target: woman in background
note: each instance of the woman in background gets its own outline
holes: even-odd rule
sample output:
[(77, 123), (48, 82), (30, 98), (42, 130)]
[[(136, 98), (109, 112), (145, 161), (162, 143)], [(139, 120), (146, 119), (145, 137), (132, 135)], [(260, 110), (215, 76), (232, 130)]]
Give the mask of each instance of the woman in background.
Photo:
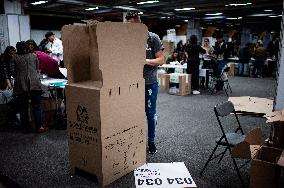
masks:
[(17, 99), (19, 103), (20, 119), (25, 132), (30, 132), (31, 128), (29, 124), (29, 112), (28, 114), (29, 106), (29, 99), (31, 99), (31, 105), (33, 109), (37, 131), (39, 133), (47, 131), (47, 129), (43, 127), (42, 115), (41, 102), (41, 94), (42, 94), (40, 78), (38, 72), (38, 60), (37, 56), (33, 53), (29, 52), (26, 42), (22, 41), (17, 43), (16, 47), (17, 49), (17, 53), (15, 57), (15, 61), (11, 65), (12, 75), (15, 79), (14, 88), (13, 92)]
[(14, 57), (16, 53), (16, 49), (12, 46), (7, 46), (3, 54), (0, 57), (0, 89), (4, 90), (7, 89), (12, 89), (11, 77), (11, 73), (10, 66), (12, 61), (14, 61)]
[(188, 74), (192, 74), (192, 89), (193, 89), (192, 93), (195, 95), (200, 94), (199, 89), (199, 70), (200, 60), (199, 56), (200, 52), (202, 54), (206, 53), (206, 49), (205, 51), (201, 46), (197, 44), (197, 37), (196, 35), (192, 35), (190, 38), (189, 44), (186, 49), (187, 55), (188, 53), (187, 71)]

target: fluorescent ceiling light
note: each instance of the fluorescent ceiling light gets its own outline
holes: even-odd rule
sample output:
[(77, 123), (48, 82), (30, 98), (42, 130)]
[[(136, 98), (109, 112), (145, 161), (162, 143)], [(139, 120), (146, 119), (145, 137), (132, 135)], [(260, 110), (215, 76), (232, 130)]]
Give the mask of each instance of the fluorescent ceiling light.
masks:
[(143, 15), (143, 12), (140, 12), (137, 14), (142, 15)]
[(268, 17), (273, 18), (275, 18), (279, 16), (273, 15)]
[(161, 19), (165, 19), (167, 17), (161, 17)]
[(176, 11), (185, 11), (194, 10), (196, 8), (191, 7), (193, 8), (180, 8), (174, 10)]
[(256, 17), (269, 16), (273, 16), (273, 14), (269, 13), (267, 14), (256, 14), (248, 15), (252, 17)]
[(188, 22), (190, 20), (184, 20), (184, 22)]
[(205, 17), (202, 19), (206, 20), (210, 20), (219, 19), (223, 19), (226, 17), (224, 16), (208, 16), (210, 17)]
[(204, 15), (211, 16), (216, 16), (224, 14), (222, 13), (208, 13)]
[(272, 15), (268, 17), (274, 18), (278, 17), (282, 17), (282, 15)]
[(232, 20), (237, 20), (239, 18), (235, 17), (229, 17), (225, 19)]
[(139, 9), (133, 8), (135, 7), (125, 6), (115, 6), (112, 8), (116, 8), (126, 10), (136, 11)]
[(267, 9), (263, 11), (267, 12), (272, 12), (274, 10), (269, 9)]
[(37, 1), (33, 3), (30, 4), (34, 5), (38, 5), (43, 4), (49, 2), (47, 1)]
[(99, 9), (99, 7), (93, 7), (85, 9), (86, 11), (90, 11)]
[(145, 1), (137, 3), (139, 5), (147, 4), (158, 3), (160, 1), (156, 0), (152, 0), (154, 1)]
[(224, 5), (226, 6), (243, 6), (250, 5), (253, 3), (233, 3), (229, 4)]

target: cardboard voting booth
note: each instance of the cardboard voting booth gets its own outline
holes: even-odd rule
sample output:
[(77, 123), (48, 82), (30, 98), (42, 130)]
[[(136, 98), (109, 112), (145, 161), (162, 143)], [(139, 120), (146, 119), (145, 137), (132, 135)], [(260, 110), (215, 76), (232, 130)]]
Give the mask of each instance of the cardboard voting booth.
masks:
[(284, 167), (284, 154), (283, 150), (271, 147), (263, 146), (261, 142), (261, 132), (260, 128), (256, 128), (251, 131), (245, 135), (245, 140), (235, 146), (232, 151), (232, 157), (236, 158), (247, 159), (251, 159), (250, 180), (250, 188), (266, 188), (268, 187), (273, 188), (278, 188), (281, 167)]
[(144, 102), (145, 88), (145, 83), (143, 77), (143, 67), (145, 63), (145, 49), (147, 38), (147, 27), (142, 24), (116, 23), (105, 22), (94, 25), (72, 25), (64, 26), (62, 30), (62, 34), (64, 49), (64, 60), (68, 70), (68, 84), (66, 87), (66, 93), (70, 165), (71, 174), (75, 174), (75, 169), (79, 169), (94, 175), (96, 175), (98, 181), (101, 186), (107, 185), (142, 165), (146, 163), (146, 147)]
[(168, 188), (172, 188), (197, 187), (195, 183), (188, 170), (183, 162), (176, 162), (172, 163), (149, 163), (145, 164), (134, 171), (135, 182), (136, 188)]

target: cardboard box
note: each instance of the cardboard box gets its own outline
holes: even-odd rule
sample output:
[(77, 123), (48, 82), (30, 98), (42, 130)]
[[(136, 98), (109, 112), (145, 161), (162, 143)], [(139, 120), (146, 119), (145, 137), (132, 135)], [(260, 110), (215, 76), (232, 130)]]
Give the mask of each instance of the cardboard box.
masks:
[(261, 132), (260, 128), (256, 128), (249, 132), (245, 137), (244, 141), (238, 144), (233, 148), (232, 153), (232, 157), (235, 158), (247, 159), (251, 159), (252, 163), (251, 162), (250, 177), (250, 188), (265, 188), (269, 187), (273, 188), (277, 188), (280, 179), (280, 168), (284, 166), (284, 154), (283, 150), (271, 147), (261, 146)]
[(158, 74), (158, 77), (159, 89), (164, 90), (168, 90), (169, 88), (169, 86), (170, 74)]
[(177, 95), (182, 96), (189, 95), (191, 92), (191, 74), (180, 74), (172, 73), (174, 74), (170, 74), (170, 83), (174, 83), (175, 85), (174, 87), (170, 87), (169, 90), (169, 94)]
[(229, 99), (228, 100), (232, 102), (234, 105), (236, 112), (241, 112), (239, 113), (246, 114), (262, 116), (271, 112), (272, 112), (273, 108), (273, 99), (254, 97), (247, 96), (243, 96), (241, 97), (229, 97)]
[(283, 111), (277, 111), (266, 114), (265, 116), (267, 119), (266, 123), (271, 123), (272, 129), (273, 127), (272, 138), (272, 143), (274, 147), (284, 149), (284, 109), (281, 110)]
[(230, 68), (229, 72), (228, 73), (229, 76), (235, 76), (237, 73), (238, 67), (238, 63), (228, 63), (228, 65)]
[(88, 25), (64, 26), (62, 30), (63, 43), (64, 47), (64, 59), (68, 68), (68, 80), (69, 84), (66, 87), (66, 103), (68, 126), (69, 148), (71, 173), (74, 174), (76, 168), (92, 174), (96, 176), (98, 181), (101, 186), (107, 185), (144, 164), (146, 160), (145, 107), (144, 96), (145, 98), (145, 82), (143, 78), (143, 68), (145, 61), (145, 49), (147, 38), (147, 27), (142, 24), (136, 24), (103, 22), (96, 25)]

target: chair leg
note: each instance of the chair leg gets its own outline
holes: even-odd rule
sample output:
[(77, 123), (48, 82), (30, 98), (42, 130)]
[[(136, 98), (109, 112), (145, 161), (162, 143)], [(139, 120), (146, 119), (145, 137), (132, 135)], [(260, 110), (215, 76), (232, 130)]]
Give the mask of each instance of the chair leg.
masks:
[(228, 81), (227, 84), (227, 85), (230, 90), (231, 94), (232, 92), (232, 90), (230, 85)]
[(211, 161), (211, 159), (213, 156), (215, 152), (218, 147), (218, 145), (217, 143), (211, 154), (205, 165), (201, 171), (200, 173), (201, 177), (202, 175), (210, 161)]
[(242, 178), (238, 167), (236, 162), (234, 158), (232, 158), (235, 168), (237, 172), (239, 178), (241, 182), (242, 187), (245, 188), (245, 185)]
[(227, 90), (224, 84), (223, 88), (227, 97), (228, 97), (228, 96)]
[(218, 161), (218, 165), (220, 163), (223, 158), (225, 154), (228, 149), (228, 147), (226, 147), (224, 152), (222, 154), (219, 160)]

